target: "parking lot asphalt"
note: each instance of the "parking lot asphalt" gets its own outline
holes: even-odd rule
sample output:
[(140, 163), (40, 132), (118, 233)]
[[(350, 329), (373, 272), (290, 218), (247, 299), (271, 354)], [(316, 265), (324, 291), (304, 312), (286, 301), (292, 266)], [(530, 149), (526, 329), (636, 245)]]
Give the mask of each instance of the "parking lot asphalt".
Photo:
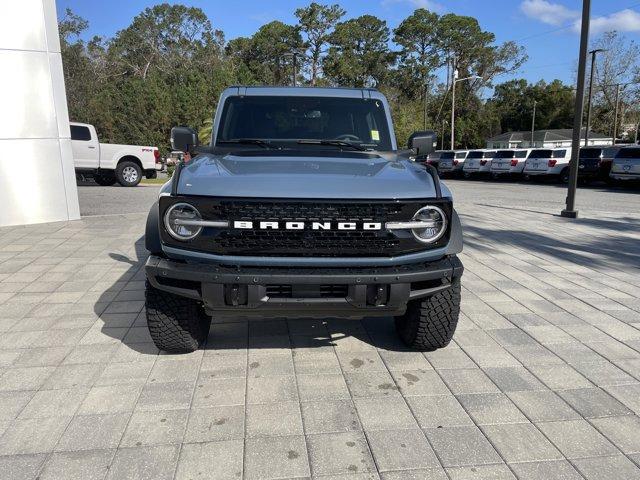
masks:
[(565, 195), (557, 186), (451, 181), (465, 233), (462, 315), (452, 345), (432, 353), (409, 352), (398, 342), (391, 319), (247, 322), (240, 319), (213, 325), (205, 348), (188, 355), (160, 355), (148, 337), (144, 316), (144, 213), (150, 205), (158, 188), (80, 187), (81, 210), (92, 215), (79, 221), (0, 229), (0, 479), (141, 479), (242, 478), (394, 479), (640, 479), (640, 196), (632, 191), (579, 190), (580, 218), (574, 222), (557, 216)]
[[(484, 181), (445, 179), (444, 181), (453, 191), (456, 204), (470, 204), (480, 208), (486, 207), (523, 209), (558, 213), (564, 206), (567, 189), (566, 185), (549, 182), (545, 183), (494, 181)], [(127, 188), (117, 186), (102, 187), (92, 183), (83, 183), (78, 189), (82, 216), (104, 215), (146, 212), (157, 196), (160, 185), (151, 185)], [(590, 186), (579, 188), (577, 196), (577, 208), (586, 212), (617, 212), (623, 214), (627, 212), (640, 212), (640, 190), (627, 187), (608, 187), (603, 184), (595, 184)]]

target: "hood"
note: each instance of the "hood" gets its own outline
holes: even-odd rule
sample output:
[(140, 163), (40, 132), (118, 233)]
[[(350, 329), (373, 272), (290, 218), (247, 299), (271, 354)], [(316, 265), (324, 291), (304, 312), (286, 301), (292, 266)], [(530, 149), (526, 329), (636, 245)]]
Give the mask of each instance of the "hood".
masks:
[[(368, 152), (340, 152), (338, 156), (335, 151), (305, 152), (284, 150), (276, 153), (272, 151), (256, 151), (250, 150), (221, 155), (203, 154), (198, 156), (182, 169), (177, 194), (226, 197), (349, 199), (411, 199), (435, 197), (434, 181), (424, 167), (392, 153)], [(442, 196), (450, 196), (449, 192), (443, 185)]]

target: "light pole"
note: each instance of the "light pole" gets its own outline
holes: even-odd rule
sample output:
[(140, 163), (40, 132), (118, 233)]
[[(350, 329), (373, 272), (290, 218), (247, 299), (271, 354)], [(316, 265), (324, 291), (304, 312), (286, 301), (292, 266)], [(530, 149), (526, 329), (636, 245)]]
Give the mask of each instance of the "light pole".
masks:
[(619, 102), (620, 90), (621, 84), (617, 83), (616, 86), (615, 107), (614, 112), (613, 125), (612, 140), (612, 144), (614, 145), (616, 144), (617, 128), (617, 122), (619, 107)]
[(578, 213), (575, 209), (575, 196), (577, 187), (578, 167), (578, 160), (581, 137), (581, 130), (583, 110), (585, 78), (587, 47), (589, 33), (590, 11), (590, 0), (583, 0), (581, 27), (581, 36), (579, 54), (579, 59), (574, 114), (574, 120), (572, 140), (572, 147), (570, 165), (570, 175), (565, 209), (561, 211), (561, 216), (569, 218), (577, 218)]
[(293, 77), (293, 86), (296, 87), (297, 85), (297, 72), (298, 68), (297, 61), (298, 56), (304, 56), (304, 53), (297, 51), (293, 50), (295, 51), (288, 52), (283, 54), (283, 57), (292, 57)]
[(587, 52), (591, 54), (591, 63), (590, 78), (588, 94), (587, 111), (586, 125), (585, 134), (585, 147), (588, 146), (589, 130), (590, 126), (591, 110), (591, 104), (593, 84), (594, 78), (595, 66), (596, 54), (605, 51), (604, 49), (594, 49), (594, 50)]
[(451, 150), (454, 150), (455, 144), (455, 87), (456, 83), (467, 80), (482, 78), (478, 75), (474, 75), (458, 79), (458, 73), (457, 69), (454, 69), (452, 84), (452, 98), (451, 121)]
[(533, 149), (534, 145), (534, 138), (535, 124), (536, 106), (537, 102), (535, 99), (533, 102), (532, 125), (531, 128), (531, 145), (530, 145)]

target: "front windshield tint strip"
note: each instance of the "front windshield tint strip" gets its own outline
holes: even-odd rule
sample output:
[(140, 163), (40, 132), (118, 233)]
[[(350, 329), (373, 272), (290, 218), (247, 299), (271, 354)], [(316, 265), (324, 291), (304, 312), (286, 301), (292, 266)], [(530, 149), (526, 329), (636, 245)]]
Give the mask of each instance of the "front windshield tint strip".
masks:
[(355, 144), (360, 144), (379, 150), (391, 150), (392, 146), (389, 127), (383, 102), (377, 99), (317, 97), (264, 96), (232, 96), (227, 99), (224, 105), (216, 138), (216, 143), (242, 138), (248, 138), (280, 143), (295, 143), (299, 140), (339, 140)]

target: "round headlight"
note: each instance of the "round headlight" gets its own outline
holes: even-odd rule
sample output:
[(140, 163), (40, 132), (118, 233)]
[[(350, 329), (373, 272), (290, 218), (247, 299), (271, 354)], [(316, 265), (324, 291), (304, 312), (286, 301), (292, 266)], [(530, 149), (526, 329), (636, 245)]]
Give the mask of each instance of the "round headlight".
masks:
[(412, 229), (413, 234), (416, 239), (423, 243), (433, 243), (440, 239), (445, 234), (447, 226), (447, 217), (443, 210), (435, 206), (427, 206), (418, 210), (413, 217), (412, 221), (419, 222), (423, 222), (425, 226), (420, 228), (416, 228)]
[(194, 238), (202, 231), (202, 227), (199, 223), (202, 219), (200, 214), (194, 206), (186, 203), (177, 203), (169, 208), (165, 213), (164, 224), (169, 234), (175, 239), (183, 241), (189, 240)]

